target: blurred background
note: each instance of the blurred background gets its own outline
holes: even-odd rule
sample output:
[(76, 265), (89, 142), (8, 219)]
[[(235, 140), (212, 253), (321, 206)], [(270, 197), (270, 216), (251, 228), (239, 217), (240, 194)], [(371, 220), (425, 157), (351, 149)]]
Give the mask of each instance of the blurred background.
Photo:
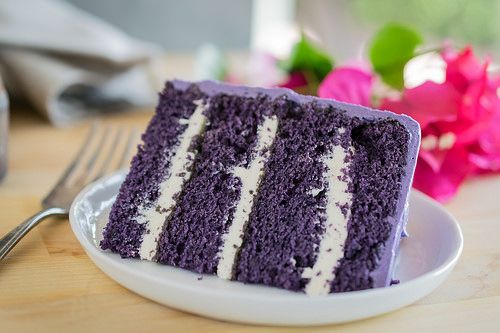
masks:
[(471, 43), (484, 52), (497, 55), (500, 51), (499, 35), (500, 27), (500, 1), (496, 0), (304, 0), (275, 0), (271, 1), (253, 0), (214, 0), (210, 1), (188, 0), (179, 1), (171, 0), (67, 0), (75, 5), (115, 25), (131, 35), (141, 39), (157, 43), (169, 52), (193, 52), (203, 43), (212, 43), (224, 50), (245, 50), (249, 48), (283, 45), (291, 30), (301, 27), (319, 40), (324, 48), (341, 60), (348, 59), (358, 54), (361, 47), (373, 34), (376, 29), (388, 22), (399, 21), (409, 25), (422, 32), (431, 40), (451, 39), (460, 43)]
[[(329, 57), (336, 66), (367, 59), (367, 46), (376, 31), (389, 22), (399, 22), (420, 32), (425, 39), (424, 48), (431, 50), (450, 40), (459, 49), (471, 43), (479, 57), (489, 54), (493, 60), (500, 55), (500, 19), (500, 0), (490, 0), (238, 0), (184, 1), (165, 0), (1, 0), (0, 5), (0, 75), (4, 82), (11, 100), (26, 102), (56, 126), (65, 126), (85, 117), (110, 111), (147, 107), (150, 111), (156, 100), (156, 96), (166, 79), (177, 78), (190, 80), (211, 79), (222, 79), (235, 83), (268, 86), (284, 81), (276, 66), (276, 60), (287, 58), (302, 32)], [(261, 52), (273, 58), (274, 64), (266, 57), (254, 57)]]

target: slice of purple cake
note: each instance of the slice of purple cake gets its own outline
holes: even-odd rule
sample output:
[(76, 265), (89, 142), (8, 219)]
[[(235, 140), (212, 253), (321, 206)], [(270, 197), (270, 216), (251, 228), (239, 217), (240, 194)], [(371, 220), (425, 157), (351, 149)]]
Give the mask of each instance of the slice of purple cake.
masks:
[(262, 284), (317, 295), (387, 286), (391, 283), (394, 260), (406, 220), (407, 205), (420, 139), (419, 125), (409, 117), (334, 101), (299, 95), (289, 90), (240, 87), (207, 81), (196, 83), (173, 81), (166, 84), (154, 116), (147, 129), (112, 209), (100, 246), (124, 257), (139, 258), (246, 283)]

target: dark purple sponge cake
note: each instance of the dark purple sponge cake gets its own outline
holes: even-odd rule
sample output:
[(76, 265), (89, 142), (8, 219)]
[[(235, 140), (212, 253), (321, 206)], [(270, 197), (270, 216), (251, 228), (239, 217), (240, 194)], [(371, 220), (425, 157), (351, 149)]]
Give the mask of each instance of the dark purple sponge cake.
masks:
[(334, 101), (299, 95), (287, 89), (264, 89), (233, 86), (209, 81), (195, 83), (174, 81), (167, 82), (155, 114), (143, 136), (143, 142), (132, 162), (131, 168), (112, 208), (101, 246), (125, 257), (139, 258), (246, 283), (262, 284), (317, 295), (386, 286), (391, 283), (394, 260), (406, 219), (407, 204), (420, 138), (418, 123), (408, 117)]

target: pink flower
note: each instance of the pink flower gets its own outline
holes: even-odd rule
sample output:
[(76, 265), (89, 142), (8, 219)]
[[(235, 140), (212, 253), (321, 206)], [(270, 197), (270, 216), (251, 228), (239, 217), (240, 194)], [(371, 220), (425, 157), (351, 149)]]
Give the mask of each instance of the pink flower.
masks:
[(426, 128), (430, 124), (440, 121), (453, 121), (456, 117), (460, 105), (461, 95), (455, 90), (453, 86), (446, 82), (441, 84), (430, 81), (427, 81), (422, 84), (414, 88), (405, 90), (400, 99), (384, 99), (381, 108), (390, 110), (397, 113), (404, 113), (417, 120), (422, 128)]
[(338, 67), (331, 71), (321, 83), (318, 90), (319, 97), (335, 99), (339, 101), (362, 105), (367, 106), (371, 106), (371, 99), (373, 79), (373, 74), (366, 70), (356, 67)]
[(296, 71), (291, 73), (285, 81), (278, 86), (282, 87), (287, 88), (294, 90), (307, 86), (308, 82), (306, 77), (304, 73), (301, 71)]
[(420, 123), (422, 130), (422, 141), (414, 181), (414, 187), (443, 202), (454, 196), (461, 183), (469, 176), (474, 174), (500, 171), (500, 101), (497, 91), (500, 86), (499, 78), (491, 78), (487, 71), (489, 61), (482, 63), (473, 55), (472, 48), (468, 47), (458, 53), (448, 48), (442, 54), (446, 67), (446, 80), (442, 84), (428, 81), (414, 88), (405, 90), (399, 99), (384, 99), (380, 108), (390, 110), (394, 112), (411, 116)]

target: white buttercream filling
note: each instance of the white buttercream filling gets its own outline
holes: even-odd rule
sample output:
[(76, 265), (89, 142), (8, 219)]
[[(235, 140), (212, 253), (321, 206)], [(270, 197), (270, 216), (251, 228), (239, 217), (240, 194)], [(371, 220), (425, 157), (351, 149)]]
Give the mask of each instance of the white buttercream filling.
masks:
[(222, 236), (223, 244), (219, 254), (219, 260), (217, 270), (217, 275), (222, 278), (227, 279), (232, 279), (232, 272), (237, 252), (242, 245), (244, 228), (249, 219), (249, 215), (251, 211), (256, 193), (264, 172), (264, 165), (270, 154), (270, 149), (274, 141), (276, 135), (278, 123), (277, 116), (265, 118), (263, 123), (258, 127), (257, 134), (257, 144), (254, 158), (250, 163), (248, 168), (242, 167), (234, 167), (232, 174), (240, 179), (241, 183), (241, 189), (239, 201), (237, 202), (235, 211), (232, 222), (227, 232)]
[[(313, 267), (304, 269), (301, 277), (310, 279), (305, 288), (305, 292), (309, 295), (327, 295), (330, 291), (330, 284), (334, 277), (334, 270), (338, 262), (344, 255), (344, 246), (347, 236), (347, 226), (352, 196), (348, 191), (349, 180), (347, 174), (344, 174), (343, 169), (347, 167), (345, 160), (350, 152), (339, 145), (333, 147), (333, 151), (323, 158), (326, 170), (323, 176), (328, 182), (326, 210), (326, 228), (319, 245), (319, 249), (317, 259)], [(344, 216), (341, 207), (345, 205), (348, 207), (346, 216)]]
[(179, 124), (186, 124), (187, 126), (183, 133), (179, 136), (179, 143), (171, 160), (169, 174), (165, 180), (161, 182), (159, 191), (160, 195), (157, 200), (153, 205), (139, 209), (139, 217), (138, 222), (145, 224), (146, 228), (139, 251), (140, 259), (152, 260), (156, 253), (158, 245), (158, 240), (164, 224), (171, 213), (176, 203), (176, 194), (180, 193), (184, 184), (191, 176), (191, 167), (194, 161), (195, 153), (189, 150), (194, 137), (202, 133), (206, 123), (206, 118), (202, 113), (207, 107), (202, 100), (193, 101), (197, 106), (193, 114), (188, 119), (179, 119)]

